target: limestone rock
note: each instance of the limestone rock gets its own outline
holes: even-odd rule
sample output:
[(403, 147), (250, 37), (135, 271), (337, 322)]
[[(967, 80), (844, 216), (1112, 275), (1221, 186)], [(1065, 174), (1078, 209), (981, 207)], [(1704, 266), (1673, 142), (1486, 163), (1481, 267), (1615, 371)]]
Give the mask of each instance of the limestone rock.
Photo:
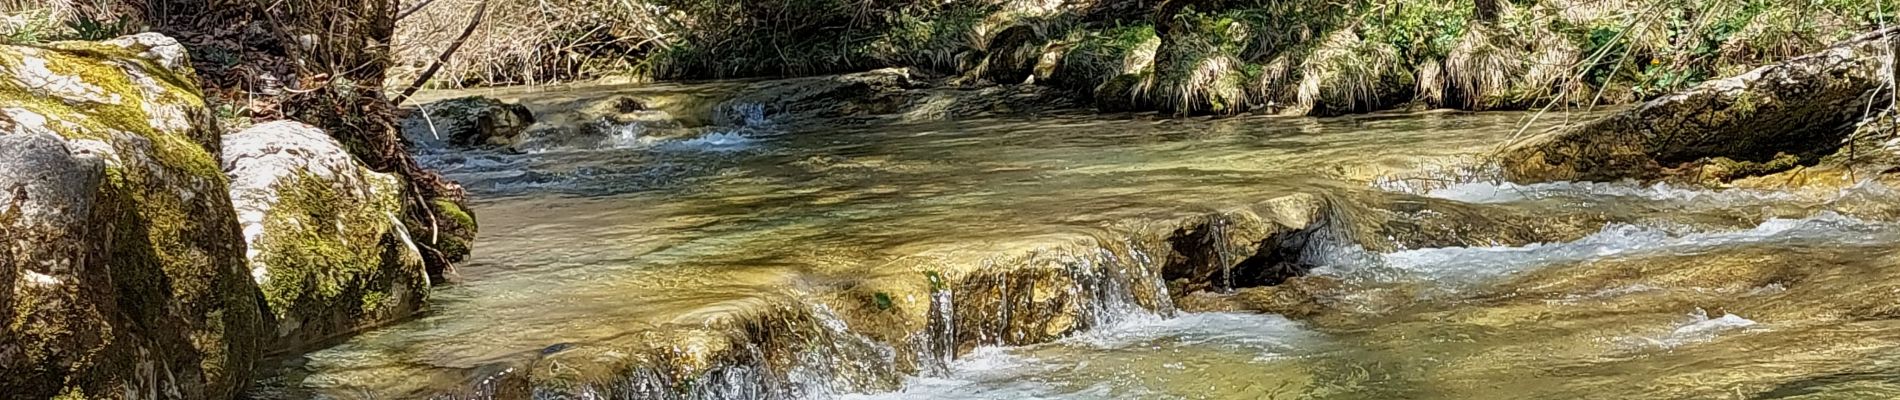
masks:
[(715, 122), (720, 125), (739, 126), (757, 126), (771, 124), (793, 124), (803, 121), (892, 113), (909, 103), (912, 97), (905, 93), (905, 89), (915, 87), (908, 69), (882, 69), (870, 72), (763, 82), (752, 86), (739, 95), (721, 104), (715, 111)]
[(0, 314), (8, 323), (0, 328), (0, 388), (9, 398), (38, 399), (75, 395), (93, 399), (230, 399), (247, 384), (262, 334), (255, 289), (243, 270), (243, 244), (216, 158), (218, 133), (179, 43), (158, 34), (143, 34), (100, 43), (63, 41), (42, 47), (0, 46), (0, 232), (0, 283)]
[(617, 95), (604, 98), (576, 101), (554, 107), (544, 119), (522, 135), (512, 146), (514, 151), (531, 152), (558, 150), (576, 150), (635, 147), (650, 144), (657, 140), (689, 136), (694, 132), (668, 111), (649, 109), (643, 100), (631, 96)]
[(526, 107), (485, 97), (472, 96), (435, 102), (421, 106), (419, 111), (404, 121), (405, 131), (413, 142), (425, 144), (448, 145), (462, 147), (505, 147), (510, 145), (535, 122), (534, 116)]
[(1499, 158), (1507, 179), (1525, 183), (1567, 180), (1604, 181), (1624, 179), (1652, 179), (1664, 176), (1667, 169), (1713, 157), (1726, 157), (1735, 161), (1766, 163), (1785, 153), (1809, 162), (1832, 153), (1844, 143), (1868, 110), (1884, 107), (1891, 96), (1879, 95), (1894, 64), (1888, 52), (1895, 29), (1864, 34), (1819, 52), (1760, 68), (1738, 76), (1711, 81), (1670, 96), (1660, 98), (1592, 122), (1547, 132), (1512, 144)]
[(376, 173), (355, 159), (335, 140), (318, 128), (292, 121), (279, 121), (256, 126), (224, 137), (223, 168), (232, 181), (230, 197), (243, 229), (251, 274), (275, 320), (277, 349), (293, 348), (407, 316), (421, 307), (429, 284), (420, 254), (401, 222), (403, 184), (396, 175)]

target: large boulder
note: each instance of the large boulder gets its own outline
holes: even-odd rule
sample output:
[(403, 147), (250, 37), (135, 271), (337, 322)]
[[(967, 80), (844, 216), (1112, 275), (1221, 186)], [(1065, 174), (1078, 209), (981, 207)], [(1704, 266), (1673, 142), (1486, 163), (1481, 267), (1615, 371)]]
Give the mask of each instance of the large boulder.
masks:
[(656, 141), (690, 136), (695, 132), (669, 112), (648, 107), (646, 100), (626, 95), (614, 95), (603, 98), (581, 99), (551, 106), (542, 120), (511, 143), (514, 151), (527, 152), (637, 147), (648, 145)]
[(398, 176), (373, 172), (345, 151), (342, 145), (318, 128), (289, 120), (258, 125), (224, 137), (223, 166), (232, 183), (230, 197), (244, 231), (251, 276), (260, 288), (275, 326), (277, 349), (292, 349), (407, 316), (422, 306), (429, 282), (420, 254), (400, 220), (404, 185)]
[(0, 389), (8, 398), (231, 399), (248, 381), (263, 335), (255, 288), (244, 268), (244, 247), (218, 160), (218, 131), (204, 102), (182, 45), (158, 34), (142, 34), (100, 43), (68, 42), (37, 47), (0, 46), (0, 234), (0, 319)]
[(917, 87), (908, 69), (882, 69), (868, 72), (761, 82), (748, 87), (740, 94), (719, 105), (714, 111), (715, 124), (730, 126), (794, 125), (807, 122), (873, 115), (890, 114), (900, 111), (914, 99), (915, 95), (905, 90)]
[(447, 145), (461, 147), (508, 147), (536, 121), (534, 115), (524, 106), (481, 96), (471, 96), (438, 101), (423, 105), (410, 117), (403, 121), (405, 132), (411, 141), (429, 147)]
[(1891, 100), (1884, 88), (1895, 66), (1890, 53), (1892, 29), (1861, 35), (1819, 52), (1759, 68), (1739, 76), (1707, 82), (1685, 91), (1651, 101), (1592, 122), (1555, 130), (1514, 143), (1501, 154), (1500, 162), (1507, 179), (1520, 182), (1572, 180), (1602, 181), (1625, 179), (1653, 179), (1667, 176), (1670, 170), (1716, 158), (1727, 158), (1721, 162), (1769, 165), (1789, 164), (1790, 158), (1809, 163), (1838, 150), (1869, 110), (1887, 106)]

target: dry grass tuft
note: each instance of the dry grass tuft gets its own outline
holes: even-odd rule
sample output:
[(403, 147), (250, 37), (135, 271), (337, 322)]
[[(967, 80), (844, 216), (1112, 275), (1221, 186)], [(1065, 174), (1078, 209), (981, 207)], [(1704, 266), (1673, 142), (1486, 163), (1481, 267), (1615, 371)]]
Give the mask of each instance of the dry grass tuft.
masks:
[(1444, 61), (1444, 72), (1450, 85), (1448, 98), (1454, 99), (1464, 109), (1480, 110), (1490, 108), (1507, 96), (1515, 84), (1514, 80), (1526, 74), (1523, 61), (1529, 57), (1516, 49), (1496, 43), (1489, 28), (1475, 26), (1466, 32)]
[(1442, 61), (1429, 60), (1420, 63), (1415, 67), (1417, 87), (1416, 99), (1435, 107), (1444, 107), (1446, 102), (1445, 92), (1449, 82), (1445, 75)]
[[(660, 29), (659, 9), (644, 1), (588, 0), (552, 2), (519, 0), (491, 0), (489, 16), (461, 48), (444, 66), (438, 85), (538, 84), (582, 77), (598, 71), (629, 72), (635, 69), (633, 53), (664, 42), (667, 37)], [(392, 72), (392, 82), (406, 82), (425, 67), (453, 41), (481, 0), (434, 0), (424, 8), (402, 20), (397, 29), (393, 45), (398, 58)]]
[(1378, 110), (1390, 105), (1394, 93), (1413, 92), (1411, 76), (1405, 71), (1398, 50), (1389, 44), (1363, 40), (1351, 30), (1340, 30), (1330, 34), (1306, 61), (1302, 69), (1303, 78), (1299, 87), (1295, 110), (1303, 110), (1308, 114), (1327, 115)]

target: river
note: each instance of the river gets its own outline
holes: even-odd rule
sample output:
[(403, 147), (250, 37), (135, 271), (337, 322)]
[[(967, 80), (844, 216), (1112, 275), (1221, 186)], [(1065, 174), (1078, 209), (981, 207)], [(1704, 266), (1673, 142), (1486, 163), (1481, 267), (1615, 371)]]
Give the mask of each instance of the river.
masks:
[[(1895, 192), (1872, 180), (1840, 191), (1769, 191), (1613, 183), (1502, 184), (1483, 180), (1483, 170), (1426, 175), (1466, 164), (1510, 139), (1529, 113), (1382, 114), (1325, 119), (1262, 117), (1202, 118), (1046, 113), (937, 121), (776, 127), (767, 122), (721, 128), (702, 135), (516, 154), (474, 150), (422, 149), (421, 158), (469, 188), (482, 229), (474, 255), (456, 270), (457, 284), (437, 288), (427, 314), (288, 359), (251, 392), (257, 398), (1130, 399), (1501, 399), (1900, 398), (1900, 229)], [(1420, 232), (1419, 237), (1364, 235), (1303, 249), (1310, 290), (1226, 287), (1188, 295), (1157, 277), (1174, 226), (1210, 214), (1249, 209), (1294, 194), (1385, 210), (1350, 215), (1376, 232)], [(1070, 274), (1031, 279), (1029, 302), (1051, 307), (984, 307), (965, 288), (991, 288), (982, 279), (1046, 267)], [(1518, 235), (1410, 227), (1470, 214)], [(1258, 312), (1259, 297), (1299, 295), (1300, 311)], [(1548, 115), (1529, 131), (1564, 122), (1564, 115)], [(1392, 179), (1401, 176), (1453, 177), (1451, 181)]]

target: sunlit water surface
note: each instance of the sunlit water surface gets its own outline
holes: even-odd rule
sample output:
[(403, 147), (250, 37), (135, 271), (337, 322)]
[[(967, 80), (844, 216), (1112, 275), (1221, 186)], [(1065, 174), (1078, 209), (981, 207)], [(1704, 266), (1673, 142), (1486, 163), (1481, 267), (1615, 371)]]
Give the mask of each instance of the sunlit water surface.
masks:
[[(879, 265), (919, 255), (973, 259), (1126, 221), (1177, 218), (1299, 192), (1343, 195), (1378, 190), (1377, 177), (1456, 163), (1508, 139), (1524, 114), (1391, 114), (1323, 120), (1267, 118), (1171, 119), (1058, 115), (792, 131), (746, 126), (691, 139), (628, 142), (615, 148), (516, 154), (427, 150), (423, 158), (470, 188), (483, 230), (475, 254), (456, 270), (461, 283), (436, 290), (429, 314), (293, 359), (264, 397), (411, 398), (462, 387), (555, 346), (603, 341), (769, 303), (823, 282), (879, 276)], [(848, 399), (1191, 399), (1900, 398), (1900, 328), (1877, 309), (1854, 315), (1809, 315), (1787, 308), (1898, 304), (1900, 293), (1888, 290), (1898, 231), (1889, 223), (1840, 209), (1893, 200), (1877, 183), (1826, 196), (1616, 184), (1507, 185), (1472, 183), (1409, 189), (1422, 195), (1496, 207), (1617, 215), (1621, 220), (1573, 242), (1493, 247), (1414, 249), (1382, 254), (1344, 254), (1315, 272), (1360, 287), (1331, 300), (1347, 315), (1307, 322), (1269, 314), (1185, 313), (1169, 318), (1137, 312), (1086, 333), (1038, 346), (974, 349), (938, 372), (907, 378), (898, 392), (837, 395)], [(1758, 273), (1761, 265), (1792, 265), (1747, 282), (1704, 278), (1724, 273), (1654, 277), (1657, 269), (1705, 270), (1745, 264), (1736, 274)], [(1823, 284), (1863, 299), (1836, 301)]]

